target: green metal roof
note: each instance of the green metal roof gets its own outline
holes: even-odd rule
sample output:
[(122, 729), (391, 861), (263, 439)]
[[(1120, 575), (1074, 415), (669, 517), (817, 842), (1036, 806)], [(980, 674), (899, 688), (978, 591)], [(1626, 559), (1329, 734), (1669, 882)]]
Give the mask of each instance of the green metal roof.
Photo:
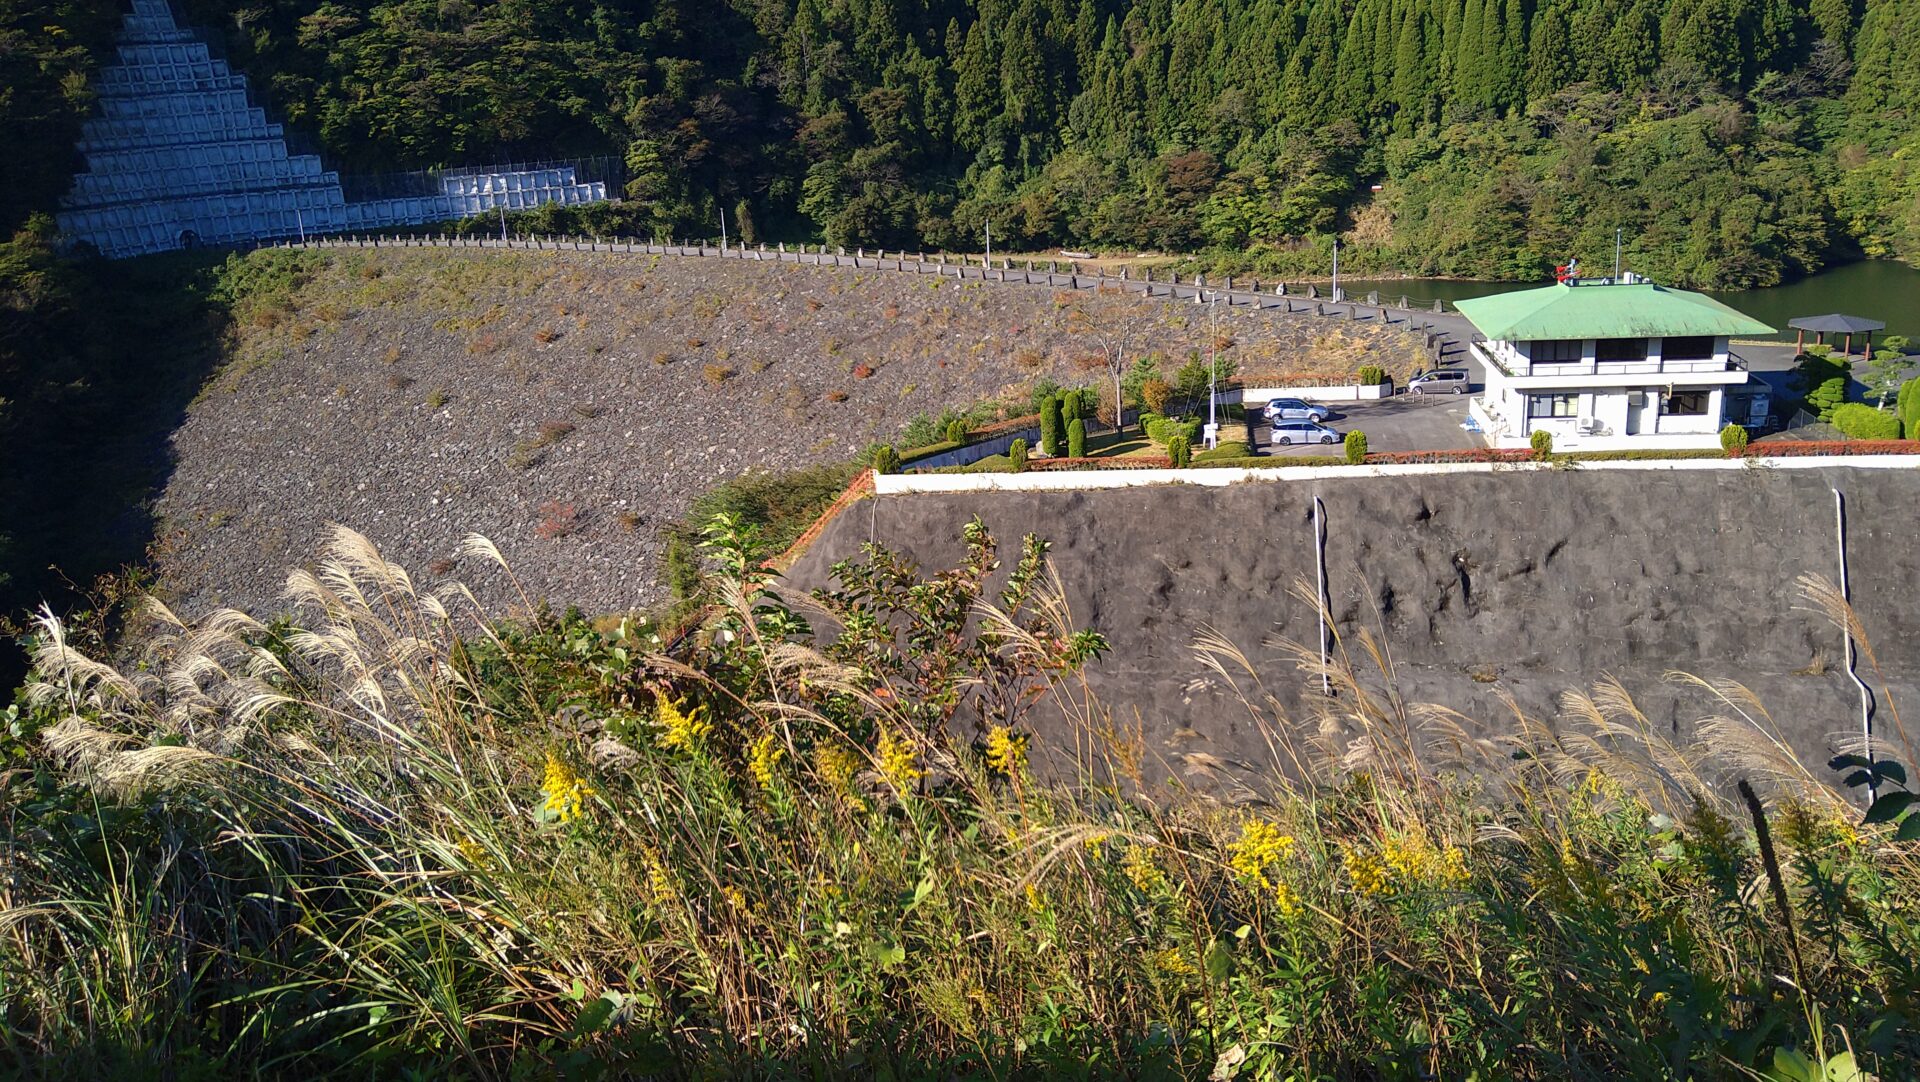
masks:
[(1456, 306), (1488, 339), (1509, 341), (1682, 336), (1760, 335), (1773, 333), (1773, 328), (1702, 294), (1641, 282), (1616, 284), (1560, 284), (1459, 301)]

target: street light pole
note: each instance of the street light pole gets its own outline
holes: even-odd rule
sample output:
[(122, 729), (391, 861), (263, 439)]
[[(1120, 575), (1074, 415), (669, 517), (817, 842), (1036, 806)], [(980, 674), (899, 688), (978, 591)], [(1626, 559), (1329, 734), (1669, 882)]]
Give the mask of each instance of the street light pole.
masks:
[(991, 255), (991, 222), (989, 217), (985, 222), (985, 261), (990, 267)]
[(1337, 233), (1333, 238), (1332, 261), (1332, 298), (1337, 304), (1341, 299), (1338, 281), (1338, 267), (1339, 243)]
[(727, 249), (727, 235), (726, 220), (724, 204), (719, 205), (719, 219), (721, 234), (721, 251), (724, 256)]

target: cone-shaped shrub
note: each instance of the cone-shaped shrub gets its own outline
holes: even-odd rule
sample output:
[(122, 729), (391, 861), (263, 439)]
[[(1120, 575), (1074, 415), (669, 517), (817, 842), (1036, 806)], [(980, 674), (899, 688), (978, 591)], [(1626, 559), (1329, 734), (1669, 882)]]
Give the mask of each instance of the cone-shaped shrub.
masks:
[(1040, 446), (1043, 454), (1051, 457), (1059, 454), (1059, 442), (1063, 428), (1061, 403), (1058, 394), (1047, 398), (1042, 405), (1040, 417)]
[(1721, 431), (1719, 435), (1720, 443), (1724, 451), (1731, 456), (1737, 456), (1743, 454), (1749, 444), (1749, 434), (1743, 426), (1733, 423), (1728, 423)]
[(1347, 461), (1352, 464), (1362, 464), (1367, 454), (1367, 438), (1363, 431), (1355, 430), (1347, 433), (1344, 439), (1344, 452)]
[(944, 435), (947, 442), (960, 444), (964, 444), (967, 439), (967, 432), (965, 424), (961, 420), (955, 419), (948, 424)]
[(1184, 434), (1175, 436), (1168, 442), (1168, 452), (1174, 468), (1187, 468), (1191, 461), (1191, 444), (1188, 438)]
[(1085, 423), (1081, 418), (1076, 417), (1067, 424), (1067, 453), (1070, 457), (1077, 458), (1086, 457), (1086, 440)]
[(1022, 472), (1026, 469), (1028, 456), (1028, 442), (1023, 438), (1013, 440), (1008, 451), (1008, 456), (1012, 464), (1013, 472)]

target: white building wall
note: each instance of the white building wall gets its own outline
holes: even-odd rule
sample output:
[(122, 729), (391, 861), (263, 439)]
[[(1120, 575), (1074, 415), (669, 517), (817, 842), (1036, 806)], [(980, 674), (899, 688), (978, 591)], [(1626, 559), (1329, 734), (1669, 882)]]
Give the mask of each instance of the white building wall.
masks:
[[(1725, 415), (1725, 385), (1688, 385), (1687, 374), (1728, 373), (1729, 341), (1719, 336), (1710, 359), (1667, 362), (1662, 355), (1663, 339), (1650, 338), (1644, 362), (1598, 362), (1596, 339), (1583, 340), (1579, 362), (1533, 364), (1531, 344), (1493, 340), (1474, 344), (1487, 370), (1484, 393), (1473, 401), (1472, 412), (1494, 447), (1525, 448), (1535, 430), (1552, 433), (1555, 449), (1696, 448), (1716, 446)], [(1576, 394), (1579, 402), (1572, 417), (1528, 417), (1530, 395)], [(1704, 414), (1668, 415), (1661, 413), (1663, 397), (1668, 391), (1704, 390), (1708, 396)], [(1574, 384), (1583, 374), (1610, 382), (1607, 387), (1541, 386), (1538, 377), (1553, 377)], [(1642, 396), (1644, 407), (1636, 411), (1631, 404), (1635, 394)]]

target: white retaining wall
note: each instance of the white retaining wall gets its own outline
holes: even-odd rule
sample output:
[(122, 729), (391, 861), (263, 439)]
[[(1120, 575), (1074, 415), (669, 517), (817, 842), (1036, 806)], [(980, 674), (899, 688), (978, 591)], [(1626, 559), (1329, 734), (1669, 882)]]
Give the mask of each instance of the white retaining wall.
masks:
[[(1176, 484), (1219, 487), (1248, 482), (1318, 480), (1322, 479), (1488, 473), (1564, 469), (1565, 465), (1550, 462), (1478, 463), (1408, 463), (1344, 466), (1226, 468), (1077, 470), (1035, 471), (1017, 474), (904, 474), (875, 476), (876, 495), (928, 492), (1004, 491), (1071, 491)], [(1841, 455), (1767, 458), (1597, 461), (1576, 463), (1575, 470), (1666, 471), (1717, 471), (1763, 469), (1819, 469), (1823, 468), (1920, 469), (1920, 455)]]

